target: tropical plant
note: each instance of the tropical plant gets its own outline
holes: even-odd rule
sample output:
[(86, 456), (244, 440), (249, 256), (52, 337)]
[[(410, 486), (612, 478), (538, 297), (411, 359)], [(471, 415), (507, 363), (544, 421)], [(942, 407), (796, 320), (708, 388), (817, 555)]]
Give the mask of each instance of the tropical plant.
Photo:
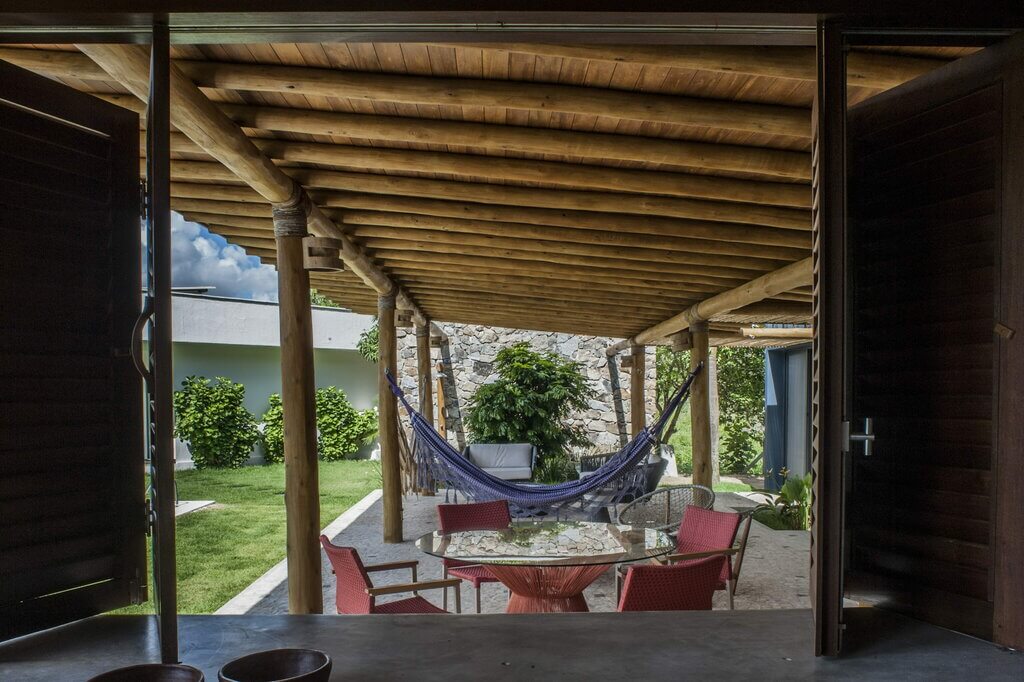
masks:
[(547, 459), (562, 457), (567, 460), (571, 448), (587, 448), (590, 444), (585, 429), (570, 422), (571, 415), (587, 408), (595, 393), (580, 370), (580, 363), (566, 360), (554, 353), (534, 351), (525, 341), (498, 351), (493, 365), (498, 377), (493, 383), (482, 385), (469, 400), (465, 421), (472, 443), (530, 443), (538, 447), (539, 471), (568, 473), (568, 468), (561, 464), (550, 464), (548, 469), (544, 469)]
[(809, 473), (802, 477), (790, 476), (786, 470), (782, 471), (785, 481), (777, 494), (763, 489), (756, 491), (766, 495), (768, 499), (753, 510), (754, 518), (772, 528), (779, 530), (806, 530), (809, 526), (809, 518), (812, 482), (811, 474)]
[(241, 466), (249, 457), (260, 437), (254, 416), (244, 406), (245, 387), (226, 378), (217, 376), (215, 384), (205, 377), (189, 376), (182, 383), (182, 388), (174, 393), (173, 402), (175, 417), (175, 435), (188, 445), (195, 467), (201, 469), (211, 467), (235, 468)]
[[(317, 447), (320, 459), (327, 461), (336, 461), (348, 458), (373, 439), (378, 430), (377, 415), (373, 409), (358, 411), (349, 402), (344, 392), (335, 387), (317, 389), (316, 396)], [(267, 463), (283, 461), (284, 452), (283, 439), (283, 408), (280, 395), (275, 393), (269, 397), (270, 406), (263, 416), (263, 442)]]
[(379, 328), (376, 317), (371, 326), (362, 332), (357, 343), (357, 351), (366, 359), (375, 363), (379, 361)]

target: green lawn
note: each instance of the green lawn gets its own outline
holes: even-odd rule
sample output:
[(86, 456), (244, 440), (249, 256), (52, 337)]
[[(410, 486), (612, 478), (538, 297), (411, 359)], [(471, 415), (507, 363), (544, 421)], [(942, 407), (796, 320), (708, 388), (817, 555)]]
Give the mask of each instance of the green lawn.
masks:
[[(177, 551), (179, 612), (189, 614), (213, 612), (283, 558), (285, 552), (284, 464), (227, 470), (194, 470), (177, 472), (179, 500), (216, 500), (216, 505), (177, 518)], [(343, 461), (320, 463), (321, 527), (325, 526), (372, 490), (380, 486), (379, 470), (375, 463), (367, 461)], [(124, 613), (144, 613), (153, 610), (150, 603), (120, 611)]]

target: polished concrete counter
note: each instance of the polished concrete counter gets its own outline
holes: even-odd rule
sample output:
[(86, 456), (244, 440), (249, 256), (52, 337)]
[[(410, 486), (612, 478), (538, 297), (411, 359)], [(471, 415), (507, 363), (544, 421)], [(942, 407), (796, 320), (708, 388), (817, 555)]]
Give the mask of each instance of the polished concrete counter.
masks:
[[(850, 617), (850, 653), (839, 659), (814, 659), (811, 650), (811, 616), (807, 610), (757, 611), (430, 616), (184, 616), (180, 618), (182, 660), (203, 669), (210, 681), (224, 662), (252, 651), (287, 646), (322, 648), (334, 658), (333, 680), (415, 680), (419, 682), (477, 680), (626, 680), (630, 682), (665, 680), (803, 680), (1024, 680), (1024, 655), (878, 610), (858, 609)], [(0, 645), (0, 680), (81, 680), (106, 669), (157, 659), (156, 621), (146, 616), (101, 616)]]

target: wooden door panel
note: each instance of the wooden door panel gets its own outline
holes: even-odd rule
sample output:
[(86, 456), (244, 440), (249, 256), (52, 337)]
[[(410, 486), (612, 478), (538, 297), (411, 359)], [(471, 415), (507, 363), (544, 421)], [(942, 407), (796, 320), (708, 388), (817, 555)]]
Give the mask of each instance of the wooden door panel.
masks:
[(140, 308), (140, 267), (137, 115), (0, 61), (0, 367), (0, 575), (0, 640), (133, 603), (145, 594), (145, 544), (141, 381), (131, 362), (132, 329)]

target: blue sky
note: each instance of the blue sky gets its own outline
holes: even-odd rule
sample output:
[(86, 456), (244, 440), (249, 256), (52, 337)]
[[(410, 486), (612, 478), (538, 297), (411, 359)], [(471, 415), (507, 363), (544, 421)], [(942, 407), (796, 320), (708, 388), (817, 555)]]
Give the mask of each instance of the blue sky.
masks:
[(229, 244), (223, 237), (212, 233), (204, 226), (184, 220), (178, 213), (172, 213), (172, 285), (176, 287), (187, 286), (212, 286), (211, 295), (270, 301), (277, 301), (277, 273), (273, 267), (261, 263), (256, 257), (247, 255), (241, 247)]

